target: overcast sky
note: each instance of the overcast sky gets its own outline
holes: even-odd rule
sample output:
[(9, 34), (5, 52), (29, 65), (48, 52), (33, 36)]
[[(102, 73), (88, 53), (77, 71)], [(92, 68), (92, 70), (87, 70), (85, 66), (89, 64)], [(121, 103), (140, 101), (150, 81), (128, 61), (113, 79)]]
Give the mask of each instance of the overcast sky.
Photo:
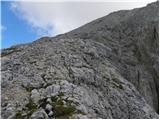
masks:
[[(53, 1), (51, 2), (48, 0), (33, 0), (27, 1), (22, 0), (20, 1), (10, 1), (8, 9), (14, 14), (17, 19), (18, 23), (24, 22), (32, 33), (37, 36), (39, 37), (44, 36), (55, 36), (55, 35), (67, 32), (83, 25), (93, 20), (106, 15), (114, 11), (121, 10), (126, 10), (135, 8), (142, 7), (155, 0), (144, 0), (140, 2), (137, 1), (139, 0), (122, 0), (115, 0), (118, 1), (122, 1), (120, 2), (103, 2), (99, 2), (95, 0), (93, 1), (95, 2), (80, 2), (80, 0), (77, 2), (69, 1), (71, 2), (64, 2), (60, 0), (57, 2)], [(5, 19), (11, 19), (7, 21), (11, 22), (9, 23), (4, 23), (7, 24), (11, 24), (12, 22), (12, 18), (7, 18), (11, 16), (7, 16), (2, 22), (2, 24)], [(6, 29), (5, 31), (9, 30), (8, 28), (7, 30), (7, 25), (2, 25), (1, 29)], [(13, 30), (18, 29), (18, 25), (16, 29), (15, 27)], [(2, 8), (2, 12), (3, 14), (3, 10)], [(2, 13), (2, 17), (3, 19), (3, 15)], [(10, 32), (12, 32), (11, 30), (10, 28)], [(3, 8), (3, 3), (2, 6)], [(28, 32), (27, 30), (26, 33)]]

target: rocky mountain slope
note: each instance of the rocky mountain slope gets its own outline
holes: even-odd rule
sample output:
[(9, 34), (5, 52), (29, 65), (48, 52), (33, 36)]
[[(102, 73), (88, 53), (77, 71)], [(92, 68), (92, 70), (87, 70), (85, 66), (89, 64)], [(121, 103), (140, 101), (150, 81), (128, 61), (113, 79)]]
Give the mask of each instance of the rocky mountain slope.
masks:
[(2, 79), (1, 86), (1, 114), (2, 118), (158, 118), (159, 95), (158, 54), (159, 33), (158, 24), (159, 19), (158, 15), (159, 3), (155, 2), (150, 4), (145, 7), (131, 10), (120, 11), (112, 13), (102, 18), (96, 20), (68, 33), (56, 36), (57, 37), (44, 37), (30, 44), (20, 45), (14, 46), (10, 48), (2, 50), (1, 57), (1, 75)]

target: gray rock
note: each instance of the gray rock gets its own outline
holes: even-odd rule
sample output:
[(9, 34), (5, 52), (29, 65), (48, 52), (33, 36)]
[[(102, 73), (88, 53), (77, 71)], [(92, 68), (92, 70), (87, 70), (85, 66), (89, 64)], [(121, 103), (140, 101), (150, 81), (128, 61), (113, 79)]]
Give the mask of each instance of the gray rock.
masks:
[[(159, 98), (158, 73), (158, 37), (159, 33), (158, 28), (158, 2), (155, 2), (144, 7), (131, 10), (125, 10), (112, 13), (102, 18), (100, 18), (71, 32), (53, 37), (44, 37), (30, 44), (16, 46), (2, 50), (2, 87), (1, 91), (2, 111), (2, 118), (12, 118), (16, 111), (21, 110), (22, 115), (31, 111), (35, 111), (29, 118), (73, 118), (86, 118), (90, 119), (95, 118), (103, 118), (110, 119), (114, 118), (119, 119), (133, 119), (158, 118), (158, 104)], [(60, 107), (67, 109), (71, 109), (69, 115), (64, 114), (56, 117), (56, 108), (51, 111), (52, 107), (48, 105), (53, 103), (60, 104)], [(8, 102), (11, 106), (12, 110), (7, 107)], [(45, 109), (50, 112), (45, 113)]]
[(52, 111), (52, 109), (53, 107), (49, 104), (46, 105), (46, 110), (51, 111)]
[(35, 112), (31, 115), (31, 119), (48, 119), (48, 116), (46, 112), (42, 109), (39, 110)]
[(51, 98), (47, 98), (47, 102), (51, 104), (52, 102)]
[(41, 98), (39, 92), (38, 93), (37, 89), (33, 89), (35, 90), (32, 90), (31, 95), (32, 100), (33, 98), (34, 103), (38, 103), (38, 102)]
[[(133, 84), (145, 99), (149, 105), (153, 107), (158, 113), (158, 105), (159, 97), (158, 99), (159, 92), (158, 87), (159, 89), (158, 64), (158, 37), (159, 33), (158, 26), (159, 17), (158, 13), (159, 3), (155, 1), (155, 3), (150, 4), (145, 7), (141, 9), (127, 10), (118, 11), (98, 19), (90, 23), (70, 32), (65, 34), (65, 37), (62, 35), (57, 38), (72, 38), (91, 39), (102, 44), (107, 47), (98, 47), (96, 54), (99, 53), (99, 56), (103, 56), (107, 59), (115, 66), (122, 76)], [(88, 53), (94, 56), (95, 50), (94, 46), (93, 48), (87, 47), (86, 51), (93, 51)], [(90, 62), (90, 60), (87, 61)]]
[[(89, 118), (85, 115), (77, 114), (73, 116), (72, 115), (71, 119), (87, 119)], [(100, 118), (99, 117), (99, 119), (100, 119)]]
[(53, 111), (50, 111), (48, 115), (48, 116), (52, 117), (54, 115)]
[[(5, 112), (4, 112), (1, 113), (2, 117), (7, 118), (14, 118), (15, 112), (13, 107), (8, 107), (8, 105), (5, 109)], [(4, 109), (2, 109), (3, 111), (4, 111)]]

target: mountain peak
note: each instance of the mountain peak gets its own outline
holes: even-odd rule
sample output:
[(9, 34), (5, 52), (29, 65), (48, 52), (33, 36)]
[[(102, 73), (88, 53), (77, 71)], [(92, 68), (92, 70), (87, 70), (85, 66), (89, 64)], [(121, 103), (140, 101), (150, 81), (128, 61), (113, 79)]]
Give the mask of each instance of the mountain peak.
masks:
[(158, 56), (159, 52), (158, 48), (159, 36), (158, 21), (159, 23), (158, 10), (158, 2), (154, 2), (142, 8), (138, 8), (131, 10), (123, 10), (112, 13), (87, 24), (70, 32), (54, 37), (44, 37), (32, 43), (23, 45), (14, 46), (10, 48), (2, 50), (1, 56), (2, 96), (1, 102), (2, 112), (2, 118), (36, 118), (40, 119), (55, 118), (73, 118), (80, 119), (93, 118), (122, 119), (131, 118), (133, 119), (158, 118), (159, 104), (159, 87)]

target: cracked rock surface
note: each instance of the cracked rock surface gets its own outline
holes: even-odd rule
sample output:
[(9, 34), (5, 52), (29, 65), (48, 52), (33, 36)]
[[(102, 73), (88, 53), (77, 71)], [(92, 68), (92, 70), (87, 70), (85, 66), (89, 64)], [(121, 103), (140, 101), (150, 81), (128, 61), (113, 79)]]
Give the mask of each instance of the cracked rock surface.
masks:
[(158, 83), (158, 30), (158, 1), (143, 8), (135, 9), (128, 11), (119, 11), (99, 19), (68, 33), (54, 37), (44, 37), (30, 44), (20, 45), (14, 46), (10, 48), (2, 50), (1, 57), (1, 69), (2, 83), (1, 114), (2, 118), (29, 118), (33, 119), (64, 118), (82, 119), (89, 118), (133, 118), (158, 118), (158, 92), (159, 88)]

